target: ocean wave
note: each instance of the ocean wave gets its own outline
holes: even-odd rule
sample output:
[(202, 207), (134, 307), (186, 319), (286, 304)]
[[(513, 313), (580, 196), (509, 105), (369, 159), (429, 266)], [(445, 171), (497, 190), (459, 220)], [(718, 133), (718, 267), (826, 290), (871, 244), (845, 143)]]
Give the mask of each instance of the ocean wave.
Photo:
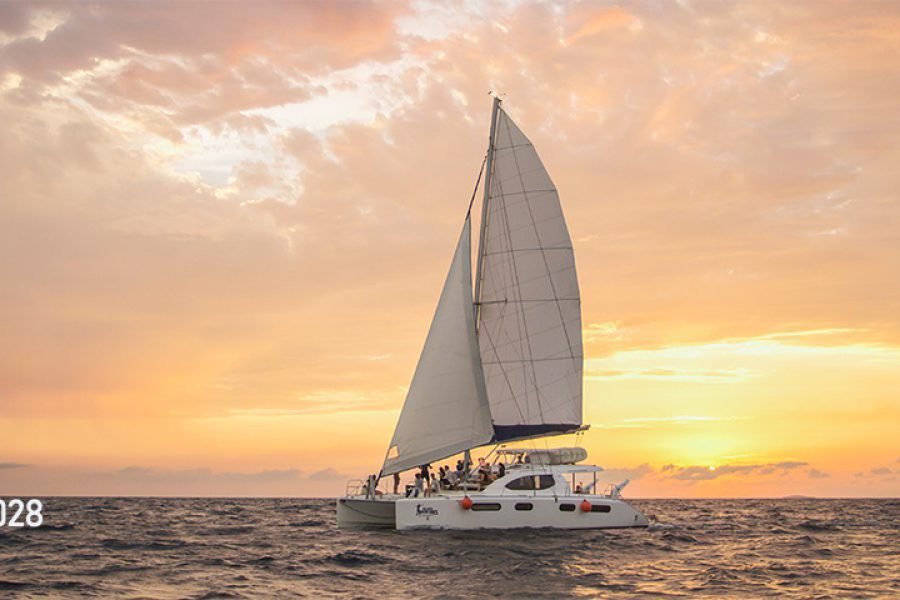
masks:
[(32, 584), (22, 581), (0, 580), (0, 590), (12, 591), (17, 590), (22, 590), (31, 586)]
[(645, 530), (577, 531), (539, 530), (457, 532), (340, 530), (335, 527), (332, 500), (92, 499), (50, 499), (44, 528), (0, 531), (0, 597), (117, 597), (140, 598), (381, 597), (616, 597), (714, 596), (733, 597), (900, 597), (896, 576), (897, 546), (896, 522), (900, 521), (900, 501), (659, 500), (634, 502), (656, 520)]
[(805, 520), (798, 524), (796, 528), (811, 531), (835, 531), (839, 529), (834, 523), (816, 520)]

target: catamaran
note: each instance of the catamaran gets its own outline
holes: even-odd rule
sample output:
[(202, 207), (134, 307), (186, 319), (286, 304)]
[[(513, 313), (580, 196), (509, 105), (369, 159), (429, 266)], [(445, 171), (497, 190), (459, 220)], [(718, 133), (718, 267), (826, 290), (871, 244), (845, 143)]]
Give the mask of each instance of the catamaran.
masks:
[[(561, 528), (565, 529), (647, 527), (647, 518), (620, 497), (626, 481), (600, 492), (597, 484), (603, 468), (579, 464), (588, 457), (584, 448), (538, 448), (532, 440), (565, 434), (579, 434), (588, 428), (582, 422), (583, 357), (579, 290), (573, 248), (556, 189), (531, 142), (502, 108), (500, 97), (493, 97), (488, 147), (435, 313), (380, 473), (348, 486), (347, 495), (337, 500), (338, 527), (370, 526), (403, 529)], [(429, 474), (426, 465), (462, 454), (461, 468), (432, 491), (409, 485), (405, 493), (384, 494), (377, 488), (381, 479), (415, 468)], [(471, 248), (471, 212), (483, 174), (483, 198), (473, 291)], [(470, 451), (493, 445), (486, 462), (473, 466)], [(532, 449), (510, 448), (506, 444), (531, 440)]]

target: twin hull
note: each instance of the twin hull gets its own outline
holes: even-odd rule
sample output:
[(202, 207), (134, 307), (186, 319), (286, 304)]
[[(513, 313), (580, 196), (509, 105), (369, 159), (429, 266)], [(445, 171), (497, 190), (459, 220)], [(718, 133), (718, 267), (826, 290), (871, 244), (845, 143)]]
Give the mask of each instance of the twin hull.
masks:
[[(444, 496), (425, 498), (407, 498), (395, 500), (368, 500), (360, 498), (343, 498), (338, 500), (338, 527), (392, 527), (399, 530), (414, 529), (497, 529), (530, 528), (581, 529), (646, 527), (648, 522), (645, 516), (624, 501), (601, 497), (583, 496), (554, 497), (550, 496), (505, 496), (489, 497), (472, 495), (473, 507), (467, 510), (460, 506), (460, 497)], [(589, 513), (582, 510), (581, 504), (586, 498), (594, 509)]]
[(395, 512), (395, 500), (391, 499), (372, 500), (361, 497), (345, 497), (337, 499), (337, 523), (339, 528), (389, 528), (394, 529), (396, 525)]

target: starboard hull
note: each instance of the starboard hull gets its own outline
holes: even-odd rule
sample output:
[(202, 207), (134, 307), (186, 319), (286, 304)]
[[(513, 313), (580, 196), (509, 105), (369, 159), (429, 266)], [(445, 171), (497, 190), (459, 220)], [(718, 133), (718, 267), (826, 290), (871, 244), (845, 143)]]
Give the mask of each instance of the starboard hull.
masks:
[[(397, 530), (420, 529), (453, 529), (457, 530), (533, 528), (577, 529), (632, 528), (648, 527), (648, 520), (644, 515), (624, 501), (596, 496), (543, 497), (539, 496), (496, 496), (472, 495), (473, 507), (467, 510), (460, 506), (460, 497), (442, 497), (401, 499), (396, 502), (396, 526)], [(591, 512), (584, 512), (581, 505), (586, 498), (594, 508)]]

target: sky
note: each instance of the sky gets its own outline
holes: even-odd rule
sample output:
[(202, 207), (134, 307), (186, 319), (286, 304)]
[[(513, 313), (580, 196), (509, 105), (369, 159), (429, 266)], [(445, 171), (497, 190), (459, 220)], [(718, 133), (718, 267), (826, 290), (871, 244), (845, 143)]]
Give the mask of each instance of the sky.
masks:
[(0, 2), (0, 495), (160, 495), (333, 496), (380, 466), (434, 309), (487, 143), (491, 91), (501, 94), (506, 111), (531, 138), (558, 187), (575, 248), (582, 298), (585, 352), (584, 420), (593, 427), (580, 440), (611, 482), (629, 478), (631, 497), (898, 496), (900, 484), (900, 3), (892, 2), (564, 2)]

